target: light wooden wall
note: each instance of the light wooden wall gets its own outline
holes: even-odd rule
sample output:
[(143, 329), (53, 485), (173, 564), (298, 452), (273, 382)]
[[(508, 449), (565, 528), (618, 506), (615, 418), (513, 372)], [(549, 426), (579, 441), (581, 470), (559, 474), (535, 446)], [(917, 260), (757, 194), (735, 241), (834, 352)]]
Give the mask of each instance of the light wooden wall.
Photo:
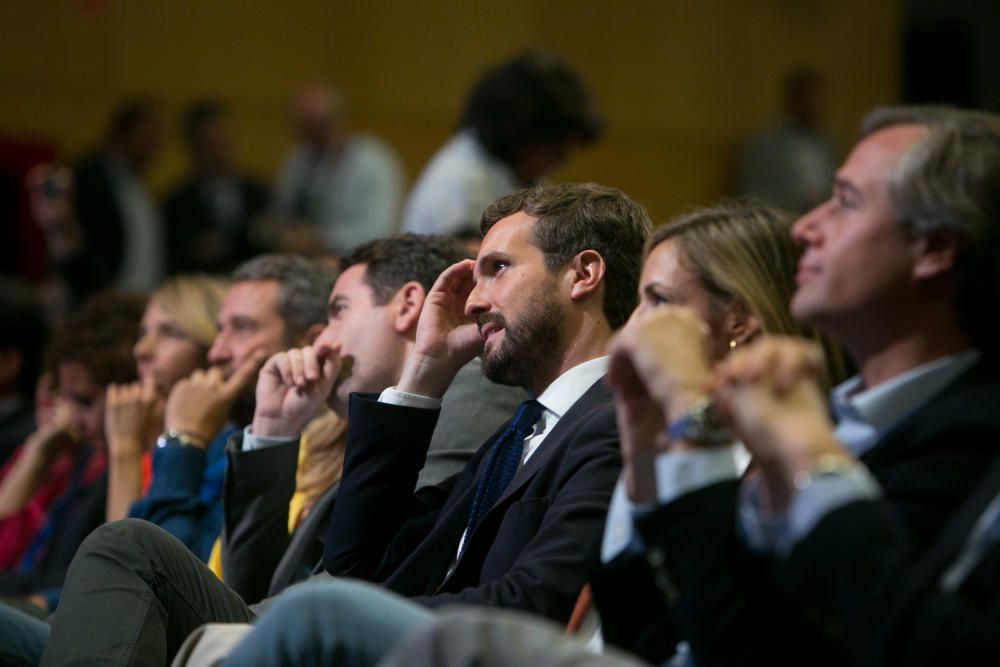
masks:
[[(737, 138), (777, 113), (776, 89), (784, 71), (800, 63), (814, 66), (828, 77), (828, 128), (846, 149), (862, 112), (874, 104), (894, 101), (898, 86), (899, 0), (550, 0), (464, 1), (336, 0), (12, 0), (0, 3), (0, 136), (50, 139), (68, 157), (88, 147), (100, 133), (111, 105), (126, 94), (149, 93), (163, 100), (173, 122), (186, 102), (197, 95), (219, 95), (233, 106), (242, 162), (269, 178), (289, 140), (284, 122), (287, 96), (300, 83), (322, 77), (343, 87), (352, 105), (355, 125), (379, 134), (397, 147), (412, 179), (436, 147), (449, 136), (466, 89), (482, 68), (524, 47), (543, 46), (557, 50), (579, 69), (595, 92), (608, 119), (609, 131), (601, 144), (581, 154), (556, 175), (556, 180), (592, 180), (623, 188), (648, 206), (659, 221), (690, 205), (706, 203), (725, 192), (728, 163)], [(181, 172), (183, 160), (173, 123), (170, 146), (150, 177), (159, 190)]]

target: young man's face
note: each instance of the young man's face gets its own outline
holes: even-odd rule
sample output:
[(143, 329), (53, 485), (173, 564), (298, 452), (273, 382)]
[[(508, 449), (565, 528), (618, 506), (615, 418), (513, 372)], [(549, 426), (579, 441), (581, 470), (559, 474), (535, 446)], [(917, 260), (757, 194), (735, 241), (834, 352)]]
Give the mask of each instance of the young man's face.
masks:
[(405, 359), (405, 332), (397, 331), (395, 317), (397, 303), (395, 296), (383, 305), (377, 304), (374, 291), (365, 278), (367, 267), (363, 264), (356, 264), (343, 271), (334, 285), (328, 304), (328, 323), (314, 343), (314, 347), (321, 352), (326, 348), (337, 350), (347, 367), (328, 399), (328, 404), (333, 411), (342, 416), (346, 416), (349, 393), (354, 392), (378, 392), (398, 382)]
[(494, 382), (516, 386), (530, 386), (540, 369), (546, 368), (560, 356), (565, 330), (568, 293), (560, 282), (559, 277), (546, 268), (542, 251), (531, 242), (536, 219), (520, 211), (497, 222), (484, 237), (474, 270), (476, 285), (467, 300), (465, 314), (476, 320), (485, 343), (482, 361), (484, 374)]
[(218, 317), (219, 331), (208, 354), (208, 363), (221, 366), (227, 376), (258, 351), (263, 351), (268, 357), (286, 348), (286, 328), (279, 311), (280, 284), (273, 280), (252, 280), (233, 283), (225, 293)]
[(836, 175), (831, 198), (798, 220), (793, 227), (792, 236), (805, 248), (796, 276), (797, 288), (791, 303), (792, 312), (800, 320), (836, 333), (884, 312), (889, 312), (912, 291), (916, 244), (900, 229), (891, 205), (889, 189), (890, 177), (903, 154), (926, 135), (927, 129), (916, 125), (898, 125), (881, 130), (863, 139), (854, 149)]

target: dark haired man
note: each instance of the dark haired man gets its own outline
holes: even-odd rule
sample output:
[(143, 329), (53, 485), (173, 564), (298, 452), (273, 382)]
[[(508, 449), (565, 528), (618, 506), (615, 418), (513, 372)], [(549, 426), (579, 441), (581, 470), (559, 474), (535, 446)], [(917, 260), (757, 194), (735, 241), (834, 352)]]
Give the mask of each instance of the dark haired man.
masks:
[(268, 191), (259, 181), (237, 173), (228, 109), (217, 100), (201, 100), (191, 105), (184, 114), (181, 129), (190, 160), (190, 172), (166, 197), (163, 208), (168, 247), (168, 272), (200, 271), (214, 273), (231, 270), (257, 253), (258, 249), (250, 237), (250, 223), (267, 207)]
[(528, 51), (487, 69), (470, 90), (458, 124), (459, 132), (432, 157), (415, 184), (404, 207), (403, 229), (410, 232), (460, 235), (477, 229), (480, 214), (491, 201), (517, 190), (543, 182), (547, 175), (562, 164), (573, 149), (593, 143), (602, 133), (603, 121), (593, 100), (579, 76), (568, 64), (554, 54), (542, 51)]
[[(336, 652), (336, 642), (358, 638), (370, 660), (389, 647), (411, 618), (422, 619), (430, 608), (456, 601), (523, 609), (565, 621), (584, 579), (581, 554), (598, 534), (618, 469), (617, 432), (607, 390), (602, 385), (605, 345), (634, 302), (641, 252), (651, 224), (644, 210), (618, 191), (589, 184), (537, 189), (496, 201), (483, 216), (484, 243), (477, 261), (457, 262), (442, 274), (427, 295), (398, 384), (377, 394), (352, 394), (349, 407), (349, 437), (343, 474), (323, 560), (328, 574), (380, 582), (385, 589), (339, 581), (310, 583), (278, 598), (265, 626), (254, 631), (230, 658), (237, 665), (251, 652), (255, 662), (294, 661), (317, 640)], [(509, 424), (486, 443), (462, 472), (440, 484), (412, 493), (436, 422), (441, 398), (459, 371), (482, 350), (485, 370), (495, 377), (517, 383), (539, 398), (522, 404)], [(272, 356), (260, 374), (254, 420), (244, 445), (294, 439), (317, 404), (332, 394), (345, 363), (338, 340), (319, 341), (317, 345)], [(80, 639), (88, 608), (117, 594), (79, 579), (80, 590), (92, 589), (73, 603), (69, 593), (56, 620), (46, 659), (51, 665), (86, 654), (93, 660), (125, 648), (125, 663), (160, 662), (177, 647), (163, 644), (162, 637), (183, 637), (198, 621), (250, 619), (251, 614), (234, 594), (205, 597), (207, 613), (186, 613), (182, 619), (146, 615), (152, 600), (147, 598), (122, 610), (122, 616), (148, 619), (140, 632), (141, 651), (125, 646), (117, 634), (111, 643)], [(359, 622), (388, 623), (389, 634), (358, 632), (341, 623), (338, 635), (309, 630), (328, 626), (323, 612)], [(399, 321), (417, 321), (407, 294), (397, 294), (390, 312)], [(537, 315), (540, 301), (560, 314), (559, 326), (553, 329)], [(163, 594), (156, 607), (171, 609), (182, 603), (167, 588), (153, 586)], [(566, 238), (553, 231), (574, 222), (581, 233)], [(627, 286), (625, 303), (617, 303), (618, 290)], [(551, 352), (540, 359), (533, 354), (541, 347)], [(525, 356), (537, 360), (532, 366), (520, 362)]]

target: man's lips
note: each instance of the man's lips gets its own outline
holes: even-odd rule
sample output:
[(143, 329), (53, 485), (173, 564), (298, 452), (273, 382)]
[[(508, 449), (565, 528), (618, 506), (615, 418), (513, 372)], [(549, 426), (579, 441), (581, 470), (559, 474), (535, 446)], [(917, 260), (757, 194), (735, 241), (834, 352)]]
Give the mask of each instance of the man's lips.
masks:
[(480, 327), (480, 333), (484, 341), (488, 341), (492, 335), (502, 330), (503, 328), (500, 324), (493, 322), (489, 322)]

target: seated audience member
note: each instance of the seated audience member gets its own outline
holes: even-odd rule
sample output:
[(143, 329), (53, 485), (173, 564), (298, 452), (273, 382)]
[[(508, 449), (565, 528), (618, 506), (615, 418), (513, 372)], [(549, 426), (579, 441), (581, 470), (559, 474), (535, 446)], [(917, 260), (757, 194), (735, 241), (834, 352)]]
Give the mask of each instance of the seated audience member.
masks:
[(184, 114), (182, 130), (190, 161), (190, 173), (167, 195), (163, 208), (168, 248), (168, 269), (171, 273), (197, 271), (217, 274), (231, 271), (239, 264), (257, 254), (257, 249), (251, 238), (251, 222), (267, 208), (269, 194), (262, 184), (237, 172), (228, 109), (217, 100), (201, 100), (191, 105)]
[[(127, 517), (130, 505), (146, 493), (153, 473), (170, 474), (151, 466), (151, 447), (163, 429), (163, 410), (166, 399), (175, 383), (206, 366), (208, 350), (215, 336), (217, 316), (226, 286), (224, 281), (203, 276), (180, 276), (169, 280), (153, 293), (145, 309), (133, 353), (136, 361), (139, 379), (136, 383), (108, 386), (105, 404), (105, 432), (109, 454), (106, 520), (110, 522)], [(205, 479), (209, 493), (218, 498), (224, 464), (221, 446), (215, 457), (220, 463), (212, 476)]]
[(19, 596), (43, 593), (34, 599), (38, 604), (50, 606), (58, 599), (57, 593), (73, 555), (85, 536), (104, 521), (107, 452), (104, 428), (104, 393), (107, 384), (135, 379), (135, 365), (129, 352), (135, 341), (145, 298), (132, 294), (106, 293), (92, 297), (78, 310), (67, 316), (55, 331), (46, 363), (51, 370), (58, 402), (48, 423), (31, 435), (14, 457), (0, 485), (0, 532), (5, 571), (0, 574), (0, 595)]
[(603, 122), (594, 102), (578, 74), (566, 63), (552, 53), (538, 51), (520, 54), (487, 70), (473, 86), (460, 117), (458, 133), (433, 156), (417, 180), (404, 206), (402, 228), (408, 232), (459, 235), (478, 230), (480, 214), (492, 201), (522, 188), (542, 183), (548, 174), (562, 165), (573, 149), (596, 142), (603, 129)]
[(340, 93), (329, 86), (314, 84), (303, 88), (293, 99), (290, 112), (290, 121), (299, 143), (289, 151), (280, 168), (274, 193), (273, 212), (280, 218), (279, 249), (314, 254), (320, 247), (339, 255), (366, 241), (391, 236), (398, 230), (399, 207), (404, 188), (404, 175), (399, 159), (388, 145), (374, 136), (352, 133), (348, 125), (346, 104)]
[[(458, 262), (442, 274), (428, 294), (398, 385), (376, 394), (353, 394), (350, 399), (348, 447), (323, 559), (327, 573), (381, 582), (382, 587), (341, 581), (309, 582), (279, 597), (264, 626), (255, 629), (230, 658), (233, 664), (268, 661), (314, 649), (314, 640), (335, 652), (339, 641), (357, 642), (371, 662), (399, 636), (372, 638), (325, 618), (325, 614), (361, 621), (377, 616), (397, 618), (399, 633), (431, 616), (431, 608), (458, 602), (523, 609), (565, 622), (584, 579), (581, 553), (598, 536), (620, 463), (610, 395), (600, 380), (605, 370), (604, 350), (613, 330), (624, 322), (633, 308), (642, 247), (650, 226), (645, 211), (618, 191), (593, 185), (570, 185), (523, 191), (497, 201), (483, 215), (484, 242), (478, 260)], [(137, 542), (155, 553), (162, 541), (126, 522), (97, 532), (79, 554), (43, 660), (46, 665), (78, 660), (102, 662), (110, 654), (126, 664), (164, 664), (191, 630), (208, 621), (248, 622), (255, 615), (236, 594), (213, 583), (190, 557), (124, 570), (100, 553), (126, 553)], [(493, 381), (523, 386), (538, 399), (526, 402), (457, 476), (412, 495), (439, 414), (440, 398), (463, 366), (484, 350), (483, 372)], [(317, 405), (330, 394), (344, 364), (334, 343), (274, 355), (260, 372), (254, 421), (243, 443), (257, 446), (267, 439), (293, 440)], [(417, 318), (403, 291), (382, 317)], [(135, 643), (125, 639), (124, 624), (142, 617)], [(116, 609), (98, 622), (85, 609)], [(336, 627), (345, 633), (336, 637), (317, 630)], [(196, 609), (184, 602), (193, 596), (202, 601)]]
[[(245, 446), (230, 451), (231, 483), (225, 506), (226, 528), (223, 549), (224, 581), (250, 604), (322, 569), (323, 544), (337, 492), (340, 469), (326, 471), (310, 458), (315, 443), (324, 444), (324, 439), (311, 437), (305, 442), (264, 442), (271, 446), (249, 449)], [(408, 352), (412, 349), (418, 318), (429, 290), (440, 273), (465, 256), (460, 244), (446, 237), (405, 235), (374, 241), (359, 246), (341, 262), (342, 271), (330, 295), (327, 325), (314, 344), (336, 350), (350, 367), (326, 402), (346, 426), (348, 395), (354, 392), (379, 392), (398, 383)], [(522, 389), (493, 384), (484, 377), (478, 363), (471, 361), (462, 368), (442, 399), (442, 416), (435, 427), (424, 464), (417, 481), (417, 488), (438, 484), (461, 470), (483, 442), (507, 419), (525, 397)], [(305, 474), (314, 478), (321, 494), (298, 523), (294, 536), (288, 532), (289, 514), (303, 514), (297, 506), (289, 507), (293, 490), (302, 489)], [(347, 432), (343, 427), (336, 460), (342, 464)], [(295, 453), (302, 447), (308, 447), (304, 457)], [(296, 457), (303, 462), (296, 473)]]
[(16, 448), (21, 445), (36, 426), (33, 414), (36, 383), (41, 374), (42, 354), (48, 334), (48, 326), (40, 300), (29, 284), (10, 278), (0, 278), (0, 468), (4, 465)]
[(218, 331), (206, 355), (211, 367), (176, 382), (166, 401), (162, 435), (158, 438), (153, 461), (153, 482), (148, 494), (129, 509), (129, 517), (149, 520), (180, 540), (201, 561), (207, 560), (223, 526), (223, 474), (226, 468), (225, 442), (235, 430), (234, 424), (247, 424), (253, 409), (253, 389), (256, 373), (266, 357), (286, 348), (310, 343), (322, 328), (326, 313), (326, 298), (335, 274), (321, 264), (297, 256), (264, 255), (242, 264), (232, 275), (232, 283), (224, 293), (218, 315)]
[(123, 102), (112, 114), (103, 145), (81, 159), (71, 172), (61, 168), (44, 167), (32, 171), (28, 178), (33, 207), (45, 236), (50, 256), (74, 296), (81, 298), (108, 285), (123, 289), (152, 290), (162, 281), (166, 265), (163, 225), (158, 207), (143, 180), (143, 174), (159, 153), (162, 141), (162, 124), (159, 111), (153, 102), (142, 98)]
[[(787, 307), (795, 286), (796, 263), (801, 253), (790, 237), (791, 220), (787, 213), (766, 204), (750, 200), (726, 203), (690, 212), (653, 231), (639, 282), (639, 305), (621, 336), (628, 336), (648, 321), (665, 322), (688, 337), (678, 345), (678, 358), (685, 360), (685, 377), (696, 385), (720, 359), (762, 337), (777, 334), (806, 336), (820, 340), (830, 352), (830, 365), (821, 375), (826, 385), (842, 376), (839, 351), (825, 338), (796, 322)], [(539, 651), (549, 643), (547, 626), (533, 618), (464, 611), (465, 621), (448, 616), (433, 624), (422, 638), (408, 645), (409, 659), (417, 655), (428, 665), (426, 651), (448, 647), (449, 660), (485, 659), (490, 654), (502, 664), (525, 664), (531, 651)], [(628, 479), (629, 486), (646, 495), (656, 488), (654, 475), (669, 476), (680, 482), (687, 473), (681, 460), (674, 468), (645, 466), (638, 471), (646, 474)], [(721, 446), (714, 454), (741, 471), (749, 459), (741, 446)], [(581, 641), (560, 649), (580, 660), (591, 660)], [(623, 443), (636, 415), (623, 413), (618, 416)], [(584, 638), (593, 635), (595, 618), (587, 618), (577, 632)], [(485, 645), (482, 655), (475, 651), (478, 641), (491, 642), (490, 631), (505, 646)], [(628, 536), (609, 532), (604, 539), (606, 549)], [(641, 603), (643, 591), (623, 590), (619, 594)], [(402, 665), (402, 651), (391, 662)], [(558, 654), (538, 656), (552, 662)], [(655, 503), (655, 493), (643, 502)], [(614, 631), (615, 618), (607, 618)], [(623, 450), (625, 457), (634, 452)]]
[[(996, 273), (996, 188), (1000, 151), (996, 119), (984, 115), (936, 109), (904, 108), (878, 111), (865, 120), (862, 137), (836, 175), (831, 199), (797, 221), (792, 235), (804, 248), (790, 309), (797, 318), (827, 331), (846, 346), (858, 364), (859, 375), (834, 389), (831, 399), (838, 424), (826, 430), (863, 462), (881, 488), (880, 508), (909, 536), (915, 558), (927, 554), (945, 524), (981, 479), (995, 455), (992, 443), (1000, 433), (995, 408), (1000, 392), (985, 315), (995, 309), (1000, 298)], [(686, 639), (697, 664), (784, 663), (808, 654), (814, 663), (845, 663), (853, 649), (835, 626), (788, 597), (767, 553), (784, 545), (788, 526), (769, 507), (782, 490), (767, 486), (768, 476), (740, 483), (734, 471), (708, 465), (714, 451), (699, 444), (709, 429), (697, 425), (705, 389), (684, 380), (683, 367), (663, 351), (676, 350), (678, 337), (652, 323), (645, 334), (623, 339), (613, 355), (639, 377), (632, 394), (619, 390), (620, 409), (650, 414), (632, 395), (663, 406), (675, 437), (663, 457), (670, 460), (686, 458), (706, 473), (700, 487), (693, 473), (672, 498), (634, 520), (646, 550), (605, 553), (614, 576), (605, 582), (609, 606), (601, 606), (603, 618), (618, 619), (619, 634), (605, 637), (654, 661), (663, 659), (672, 639)], [(816, 422), (816, 406), (799, 401), (794, 423), (809, 433)], [(663, 594), (644, 603), (613, 593), (625, 586), (644, 592), (657, 587)], [(644, 632), (627, 628), (629, 620), (647, 619)], [(670, 495), (672, 482), (664, 480), (658, 496)], [(633, 448), (646, 437), (639, 433), (626, 448), (623, 432), (623, 449)], [(638, 472), (639, 458), (633, 467), (627, 460), (625, 477)], [(800, 525), (800, 516), (788, 515), (789, 526)], [(740, 430), (746, 439), (753, 437), (745, 423)]]
[[(683, 339), (653, 315), (613, 344), (612, 367), (619, 412), (632, 414), (631, 428), (622, 432), (626, 479), (651, 479), (661, 502), (629, 518), (626, 496), (644, 497), (632, 483), (619, 486), (605, 536), (635, 532), (640, 536), (605, 565), (604, 597), (595, 584), (595, 596), (611, 640), (660, 663), (683, 637), (697, 665), (792, 663), (807, 655), (812, 664), (936, 664), (941, 661), (976, 662), (996, 654), (996, 542), (989, 529), (995, 520), (997, 401), (1000, 396), (989, 322), (1000, 301), (996, 271), (1000, 130), (995, 116), (920, 107), (878, 110), (865, 121), (862, 137), (837, 174), (832, 198), (796, 222), (792, 236), (805, 247), (791, 304), (793, 314), (836, 335), (856, 357), (861, 374), (833, 390), (834, 427), (815, 385), (817, 354), (799, 354), (798, 343), (765, 341), (736, 354), (715, 370), (716, 395), (736, 432), (756, 455), (759, 473), (740, 482), (709, 444), (713, 422), (689, 412), (690, 406), (706, 406), (704, 385), (687, 382), (685, 356), (675, 351)], [(457, 636), (485, 637), (481, 649), (471, 648), (450, 663), (435, 658), (433, 664), (466, 664), (470, 654), (484, 658), (477, 665), (524, 664), (504, 661), (502, 646), (541, 642), (534, 632), (550, 638), (553, 655), (569, 661), (582, 649), (520, 621), (502, 620), (503, 630), (482, 619), (464, 621), (451, 617), (405, 647), (407, 664), (428, 664), (423, 657)], [(668, 415), (673, 436), (665, 454), (650, 445), (664, 428), (658, 410)], [(688, 468), (683, 480), (648, 473), (653, 457), (657, 470)], [(604, 657), (585, 659), (591, 665), (632, 664)]]

